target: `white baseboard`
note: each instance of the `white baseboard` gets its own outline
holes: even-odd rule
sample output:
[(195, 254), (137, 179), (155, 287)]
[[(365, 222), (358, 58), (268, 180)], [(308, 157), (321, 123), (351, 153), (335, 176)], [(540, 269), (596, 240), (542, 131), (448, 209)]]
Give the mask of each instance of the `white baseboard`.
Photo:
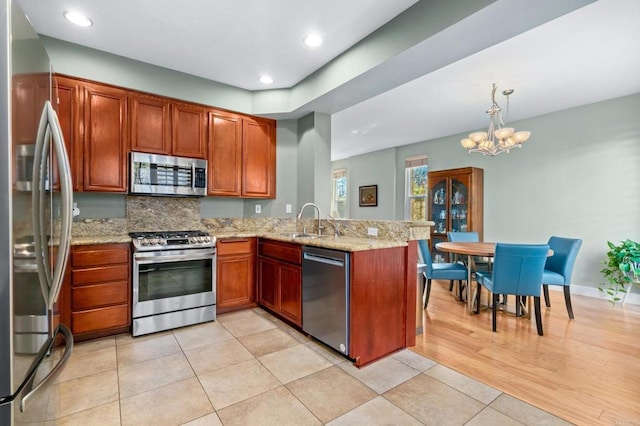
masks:
[[(603, 298), (598, 289), (594, 287), (584, 286), (573, 284), (571, 284), (571, 294), (586, 296), (588, 297)], [(630, 293), (626, 295), (625, 304), (629, 304), (640, 305), (640, 294), (636, 293)], [(563, 291), (562, 286), (550, 285), (549, 284), (548, 288), (553, 291)]]

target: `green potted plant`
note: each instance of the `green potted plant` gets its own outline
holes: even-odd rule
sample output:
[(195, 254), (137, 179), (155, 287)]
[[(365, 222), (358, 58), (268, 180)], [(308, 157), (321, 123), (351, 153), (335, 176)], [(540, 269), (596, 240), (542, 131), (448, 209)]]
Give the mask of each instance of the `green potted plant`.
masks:
[(608, 298), (612, 305), (621, 300), (628, 290), (627, 288), (632, 282), (640, 287), (640, 243), (628, 239), (615, 246), (612, 242), (608, 242), (609, 251), (607, 253), (607, 259), (602, 262), (605, 266), (601, 271), (608, 282), (607, 286), (599, 287), (600, 294)]

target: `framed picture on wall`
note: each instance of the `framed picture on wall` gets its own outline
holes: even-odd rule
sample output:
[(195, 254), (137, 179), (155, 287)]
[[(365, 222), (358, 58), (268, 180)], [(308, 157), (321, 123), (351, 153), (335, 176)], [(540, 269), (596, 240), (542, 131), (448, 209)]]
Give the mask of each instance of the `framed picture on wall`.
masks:
[(371, 185), (367, 186), (359, 186), (359, 206), (364, 207), (373, 206), (377, 206), (377, 185)]

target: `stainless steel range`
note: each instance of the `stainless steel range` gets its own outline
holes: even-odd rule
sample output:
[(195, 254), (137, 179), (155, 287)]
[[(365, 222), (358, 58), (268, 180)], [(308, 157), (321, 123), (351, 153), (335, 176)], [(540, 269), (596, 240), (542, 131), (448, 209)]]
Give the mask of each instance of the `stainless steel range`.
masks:
[(132, 300), (133, 336), (137, 336), (188, 325), (214, 320), (216, 316), (216, 238), (203, 231), (172, 231), (170, 232), (150, 232), (130, 233), (133, 247), (133, 296)]

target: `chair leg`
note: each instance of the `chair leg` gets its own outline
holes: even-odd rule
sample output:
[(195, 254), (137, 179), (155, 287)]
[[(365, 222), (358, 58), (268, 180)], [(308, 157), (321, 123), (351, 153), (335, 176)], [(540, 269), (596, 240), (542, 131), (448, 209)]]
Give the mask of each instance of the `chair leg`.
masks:
[(542, 336), (543, 335), (543, 331), (541, 315), (540, 298), (539, 296), (534, 296), (534, 300), (535, 312), (537, 331), (538, 335)]
[(574, 319), (574, 315), (573, 313), (570, 295), (570, 291), (569, 286), (564, 286), (564, 292), (565, 302), (568, 314), (570, 318), (570, 319)]
[(476, 301), (476, 306), (475, 313), (478, 314), (480, 313), (481, 295), (481, 287), (482, 287), (478, 282), (477, 287)]
[(495, 293), (493, 294), (492, 309), (492, 328), (493, 332), (496, 332), (496, 325), (497, 307), (499, 295)]
[(429, 302), (431, 287), (431, 279), (427, 279), (427, 281), (426, 286), (424, 290), (423, 301), (423, 309), (426, 309)]
[(450, 280), (450, 284), (449, 289), (450, 292), (453, 290), (454, 280)]
[(550, 302), (548, 285), (544, 284), (541, 286), (543, 287), (543, 291), (545, 302), (546, 307), (550, 307)]

